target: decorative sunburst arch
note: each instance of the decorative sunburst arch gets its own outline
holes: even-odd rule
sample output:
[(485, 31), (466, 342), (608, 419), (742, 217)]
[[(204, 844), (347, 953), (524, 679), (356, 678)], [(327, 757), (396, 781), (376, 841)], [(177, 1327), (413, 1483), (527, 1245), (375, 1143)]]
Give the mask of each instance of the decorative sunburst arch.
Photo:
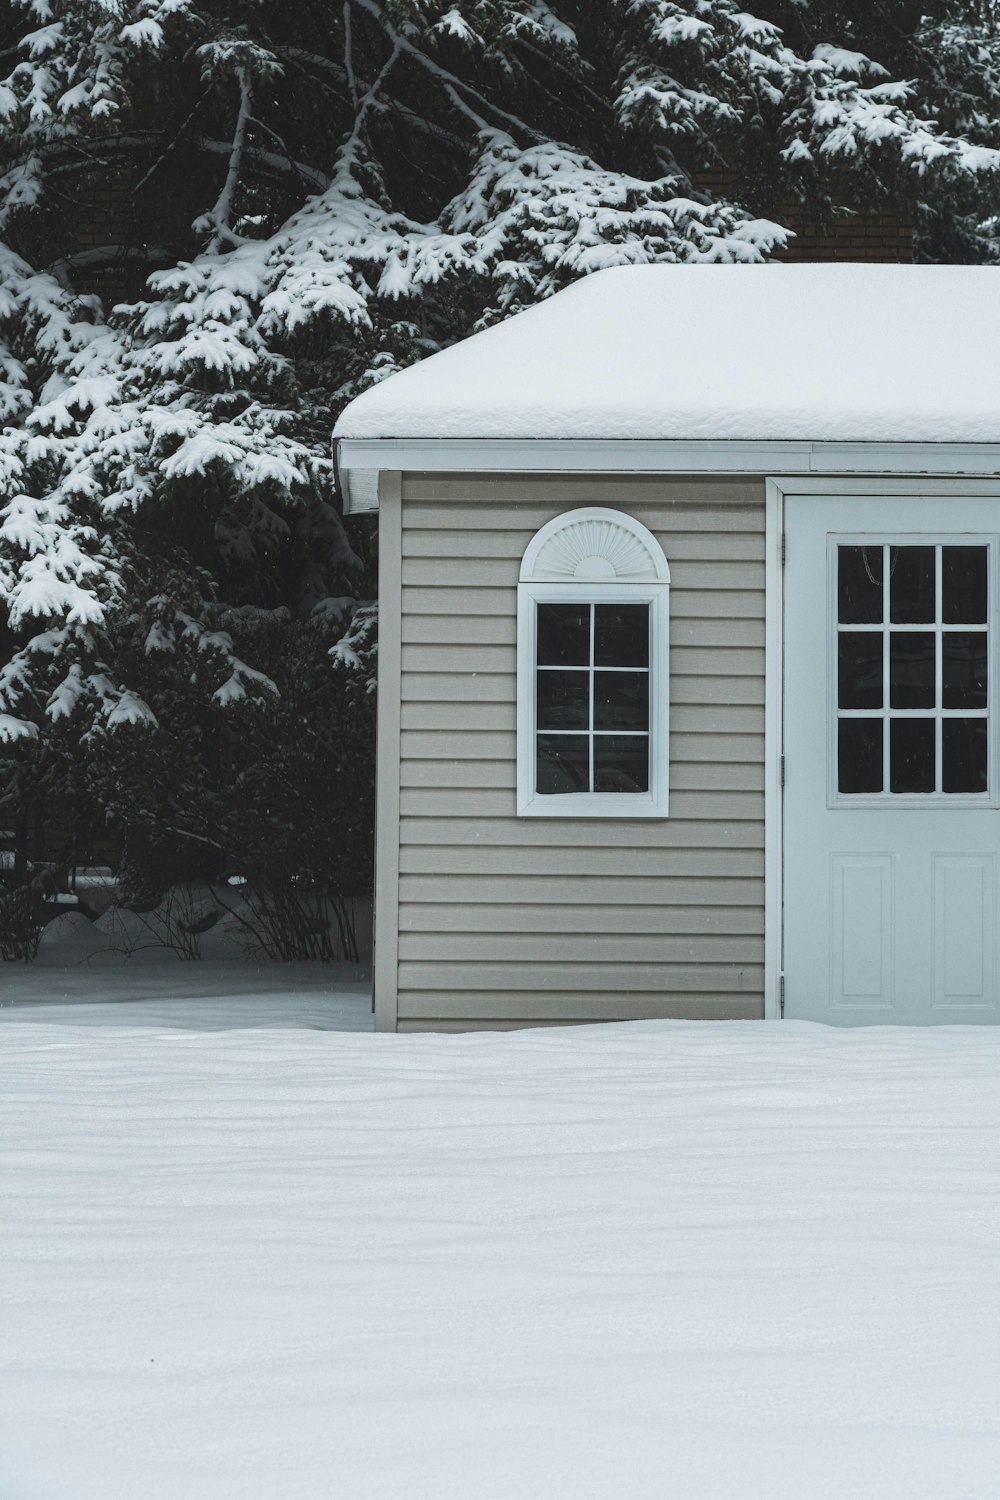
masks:
[(540, 529), (525, 550), (520, 572), (520, 582), (611, 584), (646, 583), (670, 584), (669, 569), (661, 547), (649, 530), (631, 516), (606, 508), (579, 508), (556, 517)]

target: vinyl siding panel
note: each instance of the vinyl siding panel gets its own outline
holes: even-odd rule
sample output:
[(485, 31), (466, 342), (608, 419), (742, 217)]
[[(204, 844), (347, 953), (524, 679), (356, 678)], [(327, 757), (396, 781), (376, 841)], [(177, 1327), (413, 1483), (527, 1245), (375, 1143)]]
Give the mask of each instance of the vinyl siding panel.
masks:
[[(699, 921), (697, 914), (730, 909), (736, 905), (754, 907), (763, 926), (763, 914), (759, 907), (759, 886), (756, 877), (728, 873), (718, 878), (693, 875), (649, 876), (638, 883), (616, 877), (580, 876), (569, 887), (564, 879), (539, 874), (498, 876), (486, 881), (471, 881), (465, 877), (448, 875), (400, 877), (400, 896), (404, 906), (401, 926), (417, 921), (423, 907), (441, 902), (450, 914), (443, 930), (491, 931), (496, 920), (504, 924), (501, 930), (509, 930), (511, 906), (521, 912), (527, 931), (531, 915), (547, 905), (565, 904), (569, 895), (588, 932), (594, 930), (594, 915), (588, 908), (598, 906), (616, 910), (616, 927), (622, 910), (644, 910), (642, 903), (664, 915), (664, 921)], [(486, 914), (494, 911), (503, 915), (495, 918)], [(696, 915), (686, 915), (692, 907)]]
[[(438, 729), (427, 731), (410, 730), (402, 734), (401, 753), (404, 761), (426, 759), (439, 760), (450, 756), (459, 760), (485, 759), (501, 763), (513, 762), (515, 735), (513, 730), (507, 733), (482, 730), (463, 732)], [(763, 764), (764, 744), (763, 735), (715, 734), (671, 732), (671, 762), (708, 761), (716, 762), (732, 760), (742, 763), (757, 759)]]
[[(609, 1017), (600, 1010), (595, 1010), (587, 999), (571, 993), (563, 995), (524, 993), (520, 995), (522, 1015), (498, 1014), (500, 1007), (488, 1002), (481, 1013), (471, 1004), (458, 1019), (431, 1014), (401, 1018), (397, 1028), (401, 1033), (435, 1032), (461, 1033), (476, 1029), (505, 1030), (584, 1024), (623, 1018)], [(684, 995), (676, 991), (669, 996), (630, 994), (628, 998), (629, 1013), (625, 1019), (704, 1019), (709, 1008), (713, 1020), (751, 1020), (759, 1018), (759, 1006), (754, 998), (725, 995)]]
[[(455, 789), (470, 788), (489, 789), (509, 787), (509, 776), (505, 766), (494, 762), (478, 760), (447, 760), (411, 759), (402, 765), (400, 778), (402, 787), (419, 787)], [(703, 789), (758, 790), (759, 770), (754, 763), (675, 762), (671, 774), (672, 792)]]
[[(701, 932), (762, 934), (763, 918), (757, 906), (723, 905), (704, 906), (694, 903), (687, 905), (624, 904), (608, 905), (614, 912), (615, 931), (658, 936), (666, 933), (689, 934)], [(472, 934), (478, 942), (484, 934), (510, 934), (511, 914), (506, 904), (459, 904), (427, 901), (409, 903), (401, 922), (401, 945), (403, 934)], [(594, 914), (585, 904), (530, 903), (517, 903), (519, 934), (538, 933), (546, 935), (582, 933), (593, 936)]]
[[(764, 491), (763, 480), (411, 475), (402, 477), (399, 818), (392, 830), (380, 829), (398, 857), (398, 1029), (445, 1029), (656, 1017), (754, 1017), (763, 1015)], [(664, 821), (516, 819), (516, 587), (521, 555), (536, 530), (557, 514), (582, 505), (606, 505), (635, 515), (659, 538), (671, 568), (671, 817)]]
[[(680, 876), (755, 876), (763, 882), (764, 870), (763, 849), (689, 848), (683, 839), (672, 848), (607, 847), (601, 840), (600, 824), (589, 825), (589, 844), (563, 847), (510, 845), (498, 847), (483, 843), (473, 846), (447, 845), (409, 845), (399, 848), (400, 875), (432, 876), (440, 873), (477, 877), (465, 882), (468, 891), (479, 879), (505, 875), (528, 876), (535, 874), (553, 876), (564, 880), (567, 892), (575, 892), (579, 881), (594, 876), (623, 882), (615, 887), (619, 900), (628, 899), (628, 894), (645, 890), (645, 877), (660, 875), (666, 870)], [(642, 886), (629, 886), (632, 878), (644, 880)]]
[[(401, 813), (403, 820), (435, 819), (443, 826), (457, 820), (508, 820), (514, 811), (513, 797), (508, 789), (490, 790), (447, 788), (424, 789), (405, 787), (401, 789)], [(671, 820), (720, 819), (727, 821), (754, 820), (757, 812), (757, 797), (753, 791), (706, 790), (680, 791), (674, 788), (671, 798)]]

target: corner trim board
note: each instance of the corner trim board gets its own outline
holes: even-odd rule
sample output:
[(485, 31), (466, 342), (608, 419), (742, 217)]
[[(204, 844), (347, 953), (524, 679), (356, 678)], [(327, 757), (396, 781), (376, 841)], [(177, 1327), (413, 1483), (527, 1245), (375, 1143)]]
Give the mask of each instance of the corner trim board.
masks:
[(765, 909), (764, 1020), (780, 1019), (783, 1015), (783, 838), (782, 827), (784, 772), (783, 733), (783, 595), (784, 573), (784, 482), (768, 478), (765, 485), (765, 837)]
[(401, 472), (384, 470), (379, 477), (380, 540), (379, 551), (379, 641), (377, 706), (376, 795), (375, 922), (373, 980), (373, 1002), (376, 1031), (396, 1031), (398, 1022), (398, 964), (401, 716), (402, 561)]

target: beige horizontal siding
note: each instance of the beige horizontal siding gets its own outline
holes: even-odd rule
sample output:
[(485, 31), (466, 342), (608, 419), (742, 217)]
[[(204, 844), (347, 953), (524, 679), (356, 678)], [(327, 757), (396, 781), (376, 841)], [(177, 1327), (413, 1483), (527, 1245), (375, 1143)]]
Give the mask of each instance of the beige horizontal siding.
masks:
[[(549, 902), (528, 905), (523, 901), (480, 905), (470, 902), (408, 901), (400, 923), (402, 933), (451, 934), (472, 933), (478, 942), (483, 934), (500, 933), (519, 941), (526, 933), (594, 935), (594, 912), (584, 905)], [(640, 904), (637, 892), (633, 902), (623, 898), (620, 902), (607, 904), (614, 911), (614, 931), (648, 935), (712, 933), (750, 933), (762, 936), (763, 917), (756, 905)]]
[[(402, 550), (404, 582), (409, 571), (413, 584), (428, 583), (465, 587), (471, 577), (468, 534), (464, 529), (444, 532), (437, 530), (409, 530), (404, 534)], [(696, 518), (692, 513), (690, 530), (676, 531), (676, 518), (672, 516), (671, 547), (671, 568), (683, 559), (699, 566), (710, 558), (725, 563), (744, 560), (761, 561), (764, 555), (764, 534), (762, 529), (737, 530), (730, 526), (706, 533), (698, 528)], [(496, 559), (513, 560), (518, 566), (532, 534), (532, 530), (492, 532), (480, 530), (476, 539), (476, 564), (490, 582), (488, 569)]]
[(645, 996), (630, 993), (628, 997), (628, 1016), (607, 1017), (599, 1002), (596, 1008), (582, 1004), (581, 998), (571, 992), (563, 995), (533, 995), (525, 992), (520, 997), (525, 1015), (499, 1016), (495, 1003), (482, 1008), (480, 996), (469, 996), (467, 1004), (457, 1003), (458, 1012), (448, 1018), (429, 1014), (399, 1019), (398, 1031), (408, 1033), (428, 1032), (459, 1033), (477, 1030), (504, 1031), (537, 1027), (568, 1026), (625, 1019), (732, 1020), (759, 1019), (760, 1003), (754, 996), (712, 995), (704, 993), (685, 995), (678, 992)]
[[(622, 932), (610, 932), (565, 935), (556, 932), (537, 934), (512, 933), (464, 934), (448, 933), (416, 934), (405, 931), (400, 934), (399, 951), (401, 960), (425, 961), (434, 966), (440, 959), (442, 938), (448, 940), (448, 963), (567, 965), (622, 965)], [(668, 964), (695, 964), (744, 963), (750, 956), (760, 963), (764, 962), (760, 940), (748, 943), (746, 934), (705, 935), (701, 934), (667, 934), (659, 932), (652, 935), (629, 933), (628, 962), (620, 968), (623, 979), (637, 963), (654, 968)]]
[(588, 1023), (618, 1019), (758, 1019), (761, 1003), (750, 987), (747, 993), (702, 989), (686, 991), (677, 985), (667, 992), (662, 983), (650, 991), (618, 988), (618, 996), (623, 1015), (609, 1015), (607, 995), (571, 990), (537, 990), (523, 989), (505, 994), (473, 990), (414, 995), (400, 1021), (400, 1029), (436, 1029), (435, 1022), (446, 1022), (443, 1029), (460, 1030), (533, 1024)]
[(585, 826), (574, 819), (495, 817), (400, 817), (400, 848), (454, 845), (499, 849), (511, 846), (523, 851), (591, 848), (599, 843), (602, 851), (621, 848), (635, 851), (658, 850), (665, 855), (677, 849), (713, 848), (726, 849), (763, 848), (763, 828), (754, 818), (738, 821), (728, 818), (693, 817), (672, 811), (667, 825), (658, 820), (591, 820)]
[[(631, 511), (645, 505), (674, 506), (678, 510), (706, 504), (713, 511), (728, 505), (744, 510), (757, 508), (753, 489), (763, 486), (743, 478), (688, 477), (682, 480), (667, 480), (655, 475), (604, 476), (572, 474), (534, 477), (517, 474), (492, 474), (440, 475), (436, 473), (411, 473), (403, 476), (403, 492), (414, 527), (438, 524), (442, 504), (453, 505), (464, 520), (477, 521), (482, 530), (521, 525), (535, 526), (530, 514), (541, 508), (555, 514), (577, 506), (606, 505)], [(496, 516), (490, 514), (490, 507), (499, 507)]]
[[(424, 705), (462, 703), (510, 703), (516, 685), (511, 673), (443, 672), (426, 673), (411, 672), (406, 675), (402, 688), (404, 701)], [(671, 701), (675, 705), (674, 722), (678, 728), (676, 707), (689, 704), (702, 708), (707, 705), (730, 706), (747, 704), (759, 707), (759, 682), (754, 676), (734, 677), (720, 672), (720, 676), (671, 674)]]
[[(520, 991), (565, 992), (570, 984), (574, 991), (596, 993), (607, 1003), (632, 991), (652, 992), (677, 989), (692, 993), (741, 991), (763, 983), (763, 957), (754, 962), (754, 940), (748, 940), (748, 960), (737, 964), (725, 961), (674, 961), (667, 959), (643, 962), (597, 961), (568, 964), (562, 960), (546, 962), (540, 960), (483, 962), (443, 959), (437, 962), (401, 962), (399, 966), (400, 991), (430, 992), (425, 1005), (447, 1007), (448, 993), (455, 990), (505, 994), (516, 1005)], [(447, 1014), (447, 1009), (438, 1009), (436, 1013)]]
[[(506, 613), (508, 587), (496, 585), (500, 572), (518, 568), (516, 559), (450, 559), (442, 560), (404, 558), (402, 570), (403, 586), (411, 589), (410, 600), (416, 610), (428, 597), (433, 606), (459, 601), (456, 606), (461, 612), (473, 598), (485, 613)], [(758, 571), (758, 561), (731, 561), (710, 559), (684, 562), (682, 572), (686, 588), (714, 593), (736, 590), (751, 590)], [(675, 555), (670, 569), (675, 578), (680, 565)]]
[(587, 908), (598, 906), (617, 912), (647, 903), (655, 910), (683, 912), (692, 907), (704, 911), (741, 905), (757, 908), (762, 926), (763, 913), (759, 906), (759, 882), (755, 871), (748, 876), (725, 871), (717, 877), (692, 873), (663, 876), (577, 874), (570, 884), (566, 877), (532, 873), (521, 875), (418, 874), (401, 876), (402, 925), (426, 903), (443, 903), (451, 913), (454, 924), (468, 923), (466, 930), (492, 930), (484, 915), (484, 927), (472, 926), (487, 907), (503, 913), (503, 921), (513, 925), (519, 912), (527, 914), (546, 904), (572, 904), (593, 931), (596, 918)]
[[(474, 731), (511, 730), (516, 726), (514, 702), (454, 700), (450, 701), (412, 702), (405, 697), (402, 706), (402, 730), (469, 730)], [(671, 730), (681, 736), (686, 733), (704, 736), (728, 734), (752, 734), (759, 726), (759, 705), (671, 704)]]
[(588, 841), (583, 854), (578, 845), (528, 847), (516, 845), (497, 847), (450, 845), (402, 845), (400, 849), (400, 873), (419, 875), (454, 874), (485, 876), (516, 875), (551, 875), (565, 879), (567, 895), (574, 894), (578, 880), (589, 877), (656, 876), (667, 870), (680, 876), (758, 876), (763, 881), (763, 847), (748, 849), (687, 847), (681, 842), (670, 848), (605, 847), (602, 830), (610, 826), (610, 820), (600, 820), (587, 825)]
[[(691, 591), (671, 601), (673, 618), (756, 619), (763, 622), (763, 601), (749, 585), (755, 571), (752, 562), (736, 562), (723, 572), (723, 565), (706, 564), (696, 569), (699, 582), (691, 584)], [(406, 564), (403, 564), (403, 586), (406, 590), (406, 610), (413, 615), (445, 615), (445, 622), (438, 627), (440, 639), (451, 640), (451, 631), (460, 631), (455, 619), (471, 615), (498, 616), (506, 621), (510, 618), (510, 585), (496, 586), (485, 583), (475, 586), (467, 574), (462, 583), (427, 582), (417, 583), (413, 579), (406, 589)], [(494, 564), (489, 576), (496, 577), (503, 564)], [(742, 639), (731, 631), (727, 639), (735, 643)], [(725, 577), (740, 580), (729, 585)], [(754, 645), (754, 640), (744, 640), (745, 645)], [(517, 581), (517, 571), (514, 567), (514, 586)]]
[[(414, 609), (403, 621), (403, 646), (430, 642), (447, 645), (515, 645), (517, 621), (498, 608), (505, 591), (509, 607), (509, 590), (456, 591), (413, 589), (406, 594)], [(722, 613), (734, 602), (728, 597), (715, 596), (714, 607), (706, 606), (706, 615), (689, 618), (672, 615), (671, 648), (721, 648), (727, 651), (757, 650), (762, 660), (763, 646), (763, 614), (753, 620), (738, 615), (728, 620)], [(488, 618), (489, 609), (478, 612), (478, 602), (494, 595), (498, 610), (496, 618)], [(432, 604), (431, 618), (421, 622), (420, 605), (425, 599)], [(444, 606), (449, 600), (455, 606), (448, 612)], [(466, 595), (461, 603), (456, 599), (459, 594)]]
[[(485, 759), (509, 765), (513, 763), (515, 734), (483, 731), (461, 732), (439, 729), (428, 731), (406, 731), (402, 737), (402, 759), (438, 759), (450, 756), (459, 760)], [(684, 734), (671, 731), (671, 761), (736, 761), (742, 763), (758, 762), (762, 767), (764, 748), (763, 735)]]
[[(453, 643), (440, 640), (434, 644), (426, 643), (403, 645), (402, 664), (406, 674), (421, 672), (453, 675), (456, 680), (473, 676), (494, 673), (513, 675), (516, 669), (516, 652), (514, 640), (502, 645), (485, 645), (463, 639), (472, 631), (471, 621), (468, 631), (463, 623), (462, 630), (463, 642)], [(672, 632), (671, 665), (673, 676), (705, 675), (748, 676), (763, 680), (764, 649), (738, 641), (729, 645), (710, 642), (690, 644), (677, 640), (678, 626), (675, 619)]]
[[(401, 766), (400, 781), (402, 787), (511, 789), (508, 769), (502, 764), (485, 760), (449, 760), (409, 759)], [(758, 790), (760, 775), (759, 768), (752, 763), (729, 761), (696, 761), (674, 762), (671, 774), (671, 788), (674, 793), (690, 790)]]
[(447, 1034), (459, 1034), (477, 1030), (508, 1031), (545, 1027), (576, 1025), (580, 1022), (561, 1018), (547, 1019), (532, 1017), (500, 1020), (493, 1016), (487, 1019), (464, 1016), (458, 1019), (429, 1018), (416, 1020), (404, 1018), (399, 1021), (397, 1028), (400, 1033), (413, 1034), (432, 1032)]
[[(392, 834), (399, 855), (398, 994), (400, 1028), (454, 1029), (653, 1016), (748, 1018), (762, 1014), (763, 900), (764, 494), (762, 481), (697, 479), (403, 475), (400, 819)], [(516, 586), (521, 557), (534, 532), (555, 515), (581, 505), (605, 505), (632, 513), (659, 537), (671, 568), (671, 807), (666, 821), (516, 819)]]
[[(401, 791), (401, 815), (403, 819), (433, 819), (444, 825), (459, 821), (474, 820), (477, 837), (483, 820), (490, 820), (488, 827), (482, 829), (483, 840), (487, 841), (501, 819), (506, 829), (515, 810), (513, 789), (488, 790), (447, 788), (419, 789), (403, 787)], [(756, 822), (758, 800), (756, 792), (720, 790), (681, 791), (674, 787), (670, 801), (670, 815), (673, 822), (715, 820)], [(634, 842), (637, 827), (651, 830), (658, 843), (660, 831), (654, 823), (631, 825), (629, 839)], [(533, 820), (532, 827), (541, 830), (541, 841), (549, 842), (546, 836), (550, 830), (547, 820)], [(611, 823), (611, 827), (620, 828), (624, 825)]]

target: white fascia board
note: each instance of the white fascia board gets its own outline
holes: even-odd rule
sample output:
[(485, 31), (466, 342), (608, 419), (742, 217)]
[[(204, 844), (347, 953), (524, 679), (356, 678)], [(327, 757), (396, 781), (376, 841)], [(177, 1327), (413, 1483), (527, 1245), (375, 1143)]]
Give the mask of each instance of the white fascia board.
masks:
[(1000, 443), (902, 443), (787, 441), (582, 439), (343, 439), (337, 443), (338, 469), (342, 477), (349, 514), (375, 508), (371, 475), (378, 470), (429, 472), (566, 473), (809, 474), (1000, 475)]

